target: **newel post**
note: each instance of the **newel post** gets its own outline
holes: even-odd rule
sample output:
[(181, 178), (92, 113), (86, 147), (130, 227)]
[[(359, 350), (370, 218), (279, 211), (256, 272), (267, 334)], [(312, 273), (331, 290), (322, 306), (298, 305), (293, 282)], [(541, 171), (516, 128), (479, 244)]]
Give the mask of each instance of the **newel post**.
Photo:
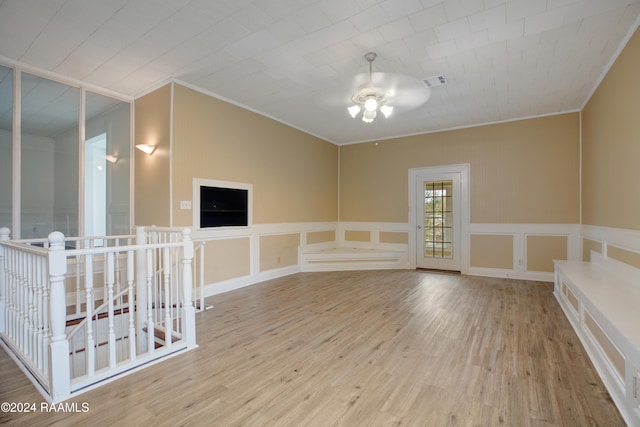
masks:
[(54, 403), (70, 396), (70, 377), (69, 344), (65, 333), (66, 321), (66, 302), (65, 275), (67, 271), (67, 263), (64, 245), (64, 235), (57, 231), (49, 234), (48, 238), (49, 242), (48, 260), (50, 291), (50, 326), (51, 330), (49, 366), (50, 380), (50, 394)]
[(145, 246), (147, 243), (145, 229), (142, 225), (136, 228), (136, 244), (140, 249), (136, 250), (135, 259), (136, 281), (135, 291), (136, 329), (136, 336), (137, 350), (138, 354), (146, 353), (148, 349), (146, 334), (144, 331), (147, 319), (147, 291), (146, 280), (147, 276), (146, 271), (146, 253)]
[(191, 229), (185, 228), (182, 232), (183, 248), (182, 271), (182, 279), (183, 301), (182, 311), (184, 329), (183, 333), (188, 347), (193, 347), (196, 345), (195, 324), (195, 310), (192, 297), (193, 281), (192, 264), (194, 253), (194, 246), (190, 236)]
[[(5, 264), (5, 260), (4, 247), (0, 244), (0, 335), (5, 334), (5, 316), (7, 292), (7, 282)], [(6, 241), (10, 241), (10, 232), (9, 228), (3, 227), (0, 230), (0, 242)]]

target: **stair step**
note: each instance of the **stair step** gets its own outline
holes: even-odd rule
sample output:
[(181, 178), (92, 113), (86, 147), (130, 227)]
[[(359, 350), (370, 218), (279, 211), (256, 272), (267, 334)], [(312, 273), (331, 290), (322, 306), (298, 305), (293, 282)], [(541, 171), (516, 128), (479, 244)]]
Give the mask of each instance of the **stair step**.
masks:
[[(80, 348), (69, 353), (70, 355), (82, 353), (86, 351), (86, 348)], [(100, 347), (108, 345), (108, 341), (104, 341), (99, 343), (98, 343), (94, 346), (99, 347)], [(129, 338), (128, 336), (123, 336), (125, 337), (117, 338), (116, 337), (116, 341), (122, 341)]]
[[(163, 346), (165, 344), (163, 344), (165, 337), (165, 333), (162, 329), (156, 328), (154, 328), (155, 348), (158, 349), (158, 348)], [(180, 337), (176, 336), (177, 335), (172, 335), (171, 337), (172, 341), (170, 342), (174, 343), (180, 340)], [(143, 328), (143, 332), (147, 332), (147, 328)]]
[[(154, 348), (157, 349), (165, 345), (160, 341), (164, 341), (164, 331), (158, 328), (154, 328), (154, 336), (155, 337), (154, 344), (155, 342)], [(86, 351), (85, 347), (77, 350), (69, 354), (77, 354)], [(97, 343), (95, 347), (100, 347), (106, 345), (108, 345), (108, 341), (102, 341), (104, 342)], [(172, 344), (180, 340), (180, 338), (172, 334)], [(126, 336), (120, 338), (116, 338), (116, 341), (119, 341), (130, 338), (127, 334)], [(148, 332), (146, 327), (142, 329), (144, 332)]]
[[(67, 327), (76, 325), (82, 322), (86, 317), (86, 313), (85, 315), (75, 318), (67, 320), (66, 325)], [(114, 310), (114, 315), (119, 316), (117, 315), (127, 314), (130, 312), (128, 307), (123, 308)], [(93, 316), (93, 320), (99, 319), (108, 318), (108, 312), (103, 312)]]

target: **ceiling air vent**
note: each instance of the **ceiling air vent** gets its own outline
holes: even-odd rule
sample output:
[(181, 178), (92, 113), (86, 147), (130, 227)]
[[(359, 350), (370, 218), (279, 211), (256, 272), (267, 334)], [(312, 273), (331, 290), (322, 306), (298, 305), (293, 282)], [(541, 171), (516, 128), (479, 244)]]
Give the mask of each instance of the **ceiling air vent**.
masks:
[(445, 76), (443, 75), (438, 75), (423, 80), (423, 82), (426, 86), (430, 88), (432, 87), (439, 86), (447, 84), (447, 80)]

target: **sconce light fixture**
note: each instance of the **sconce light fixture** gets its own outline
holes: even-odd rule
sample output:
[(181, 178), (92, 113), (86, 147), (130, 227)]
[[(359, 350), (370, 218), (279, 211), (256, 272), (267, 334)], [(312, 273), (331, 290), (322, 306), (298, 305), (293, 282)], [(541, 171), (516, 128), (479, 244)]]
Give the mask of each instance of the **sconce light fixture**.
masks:
[(105, 159), (109, 162), (113, 164), (117, 163), (118, 159), (119, 159), (117, 155), (110, 154), (106, 154), (108, 155), (105, 155)]
[(147, 144), (138, 144), (137, 143), (136, 148), (144, 152), (145, 153), (150, 155), (155, 151), (156, 147), (155, 145)]

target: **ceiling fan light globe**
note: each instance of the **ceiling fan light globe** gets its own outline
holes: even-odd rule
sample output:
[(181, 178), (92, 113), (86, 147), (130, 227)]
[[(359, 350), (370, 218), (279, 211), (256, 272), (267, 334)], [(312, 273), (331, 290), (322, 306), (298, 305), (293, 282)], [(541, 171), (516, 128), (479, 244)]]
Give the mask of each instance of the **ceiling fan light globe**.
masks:
[(352, 118), (355, 118), (360, 111), (361, 109), (358, 105), (354, 105), (350, 107), (348, 107), (348, 111)]
[(393, 111), (393, 106), (386, 105), (382, 105), (380, 108), (380, 111), (384, 114), (385, 118), (388, 118), (391, 114)]
[(375, 98), (369, 98), (365, 101), (364, 106), (364, 108), (366, 111), (373, 112), (378, 108), (378, 103)]
[(362, 118), (363, 122), (368, 123), (372, 123), (376, 117), (377, 116), (377, 112), (374, 110), (375, 111), (364, 110)]

